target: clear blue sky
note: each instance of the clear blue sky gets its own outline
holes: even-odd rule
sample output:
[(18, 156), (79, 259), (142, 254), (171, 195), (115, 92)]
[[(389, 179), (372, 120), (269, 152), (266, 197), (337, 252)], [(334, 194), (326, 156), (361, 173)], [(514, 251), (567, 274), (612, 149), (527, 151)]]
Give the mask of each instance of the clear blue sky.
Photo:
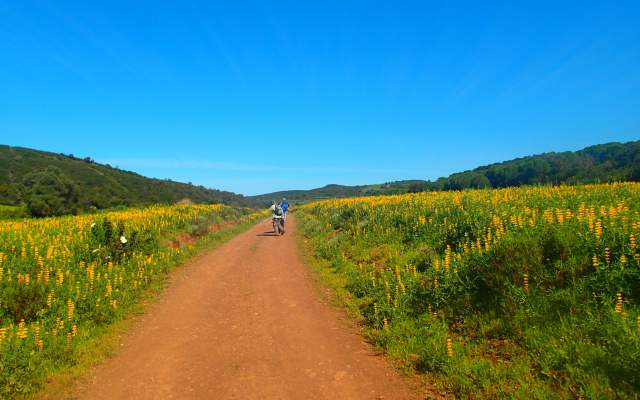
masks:
[(535, 153), (578, 149), (598, 142), (640, 140), (640, 1), (464, 1), (217, 1), (0, 1), (0, 143), (87, 156), (150, 176), (191, 182), (247, 194), (297, 188), (311, 188), (329, 183), (360, 184), (412, 178), (431, 179), (480, 165)]

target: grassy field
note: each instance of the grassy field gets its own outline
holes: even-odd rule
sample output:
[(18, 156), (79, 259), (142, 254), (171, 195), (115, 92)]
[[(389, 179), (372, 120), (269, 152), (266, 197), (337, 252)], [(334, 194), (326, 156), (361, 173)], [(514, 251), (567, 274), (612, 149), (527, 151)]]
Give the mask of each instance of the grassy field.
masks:
[(0, 205), (0, 220), (25, 218), (29, 216), (28, 210), (22, 206), (18, 206)]
[(150, 288), (158, 285), (172, 268), (208, 244), (228, 235), (231, 226), (246, 226), (259, 217), (248, 210), (218, 205), (206, 206), (160, 206), (71, 217), (13, 220), (0, 222), (0, 375), (0, 398), (28, 397), (39, 390), (47, 379), (65, 369), (72, 368), (86, 358), (87, 344), (92, 344), (115, 323), (123, 319)]
[(637, 244), (640, 233), (640, 184), (626, 184), (516, 188), (333, 200), (312, 203), (299, 209), (302, 231), (329, 279), (344, 294), (349, 307), (359, 315), (370, 340), (408, 369), (422, 373), (443, 390), (464, 398), (637, 398), (640, 389), (640, 255)]

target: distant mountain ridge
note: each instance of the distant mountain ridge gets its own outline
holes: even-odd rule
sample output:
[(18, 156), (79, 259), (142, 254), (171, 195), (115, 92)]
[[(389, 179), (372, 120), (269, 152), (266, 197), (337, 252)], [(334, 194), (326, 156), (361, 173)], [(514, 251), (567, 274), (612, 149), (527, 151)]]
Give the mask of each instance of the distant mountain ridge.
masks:
[(255, 196), (247, 197), (252, 201), (261, 204), (266, 204), (275, 200), (279, 202), (283, 197), (295, 202), (304, 202), (332, 198), (356, 197), (361, 196), (400, 194), (415, 191), (422, 191), (424, 186), (428, 182), (421, 180), (406, 180), (381, 184), (363, 185), (353, 186), (333, 184), (329, 184), (320, 188), (305, 190), (294, 190), (274, 192)]
[(311, 190), (296, 190), (275, 192), (251, 197), (261, 203), (285, 197), (294, 202), (301, 202), (338, 197), (348, 197), (374, 195), (387, 195), (426, 191), (457, 190), (472, 188), (499, 188), (511, 186), (546, 184), (568, 184), (622, 181), (640, 181), (640, 140), (624, 143), (615, 142), (590, 146), (578, 151), (552, 152), (518, 158), (511, 160), (492, 164), (440, 178), (435, 181), (419, 180), (406, 180), (373, 185), (347, 186), (334, 184)]
[(101, 209), (119, 206), (137, 206), (158, 203), (175, 203), (185, 199), (198, 203), (220, 203), (244, 206), (249, 204), (244, 196), (229, 192), (212, 189), (185, 183), (150, 178), (128, 171), (97, 163), (89, 158), (80, 159), (72, 156), (25, 148), (0, 145), (0, 204), (9, 205), (19, 205), (22, 201), (21, 185), (24, 176), (34, 171), (42, 170), (48, 167), (54, 167), (58, 169), (76, 185), (80, 206), (86, 209), (93, 207)]
[(282, 191), (253, 196), (244, 196), (237, 194), (174, 181), (148, 178), (136, 173), (96, 163), (90, 158), (77, 158), (72, 156), (25, 148), (0, 145), (0, 205), (20, 205), (23, 201), (21, 187), (23, 177), (29, 173), (52, 166), (57, 168), (75, 183), (78, 189), (79, 202), (83, 208), (109, 208), (119, 206), (137, 206), (158, 203), (175, 203), (185, 199), (198, 203), (218, 203), (259, 208), (268, 206), (272, 201), (285, 197), (294, 203), (305, 202), (329, 198), (401, 194), (411, 192), (451, 190), (545, 184), (609, 182), (614, 181), (640, 181), (640, 140), (624, 143), (615, 142), (591, 146), (575, 152), (553, 152), (523, 157), (479, 167), (432, 181), (422, 180), (407, 180), (368, 185), (351, 186), (331, 184), (316, 189)]

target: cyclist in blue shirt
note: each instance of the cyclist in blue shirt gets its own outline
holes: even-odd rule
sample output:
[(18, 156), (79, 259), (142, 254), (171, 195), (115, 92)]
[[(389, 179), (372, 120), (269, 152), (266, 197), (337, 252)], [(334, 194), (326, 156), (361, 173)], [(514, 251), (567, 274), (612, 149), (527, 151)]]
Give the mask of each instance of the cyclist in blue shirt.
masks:
[(283, 196), (283, 198), (279, 205), (283, 212), (283, 225), (286, 220), (286, 216), (288, 211), (289, 205), (288, 201)]

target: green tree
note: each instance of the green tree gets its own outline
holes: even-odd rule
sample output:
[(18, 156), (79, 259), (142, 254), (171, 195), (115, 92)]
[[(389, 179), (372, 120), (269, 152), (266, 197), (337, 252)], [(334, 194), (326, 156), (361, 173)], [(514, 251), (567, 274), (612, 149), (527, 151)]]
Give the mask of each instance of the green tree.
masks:
[(15, 187), (9, 183), (3, 184), (5, 183), (0, 183), (0, 200), (1, 198), (0, 204), (9, 205), (19, 204), (19, 195)]
[(445, 184), (444, 188), (447, 190), (461, 190), (469, 188), (486, 188), (491, 187), (491, 183), (487, 177), (481, 173), (479, 173), (472, 171), (468, 171), (462, 173), (454, 174), (450, 176)]
[(75, 184), (67, 177), (58, 168), (49, 166), (49, 167), (26, 174), (23, 179), (24, 193), (24, 199), (28, 209), (32, 216), (41, 217), (68, 214), (77, 212), (78, 204), (77, 190)]

